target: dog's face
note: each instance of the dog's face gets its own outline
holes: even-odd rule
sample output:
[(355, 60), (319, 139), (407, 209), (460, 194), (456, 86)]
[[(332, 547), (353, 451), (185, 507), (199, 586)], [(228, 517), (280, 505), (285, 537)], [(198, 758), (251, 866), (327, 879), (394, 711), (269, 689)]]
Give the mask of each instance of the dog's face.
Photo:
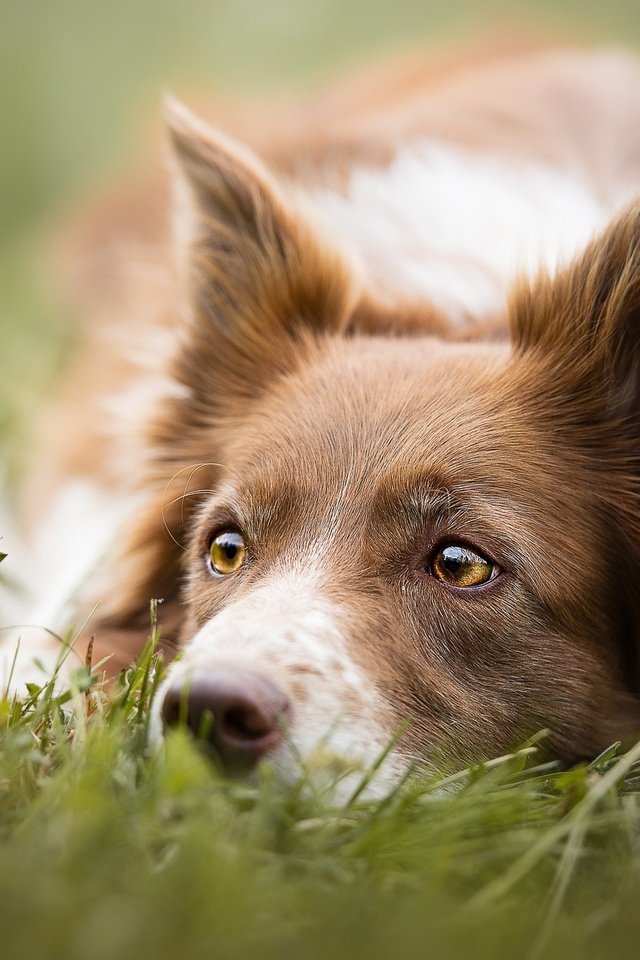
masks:
[[(635, 423), (636, 353), (632, 325), (638, 318), (638, 228), (629, 216), (555, 282), (545, 280), (515, 296), (510, 313), (514, 344), (447, 341), (437, 320), (425, 314), (420, 335), (415, 315), (370, 303), (346, 268), (286, 209), (264, 171), (180, 116), (174, 119), (175, 137), (195, 203), (195, 237), (189, 259), (190, 311), (170, 372), (175, 388), (150, 420), (145, 442), (155, 457), (144, 481), (155, 495), (125, 549), (126, 576), (108, 627), (130, 628), (152, 594), (166, 596), (184, 650), (163, 685), (165, 720), (180, 714), (180, 698), (191, 698), (196, 726), (209, 708), (219, 728), (226, 709), (236, 736), (218, 747), (230, 762), (270, 755), (285, 777), (296, 774), (297, 757), (330, 750), (369, 765), (400, 729), (404, 733), (386, 763), (387, 777), (397, 777), (409, 758), (451, 757), (470, 761), (504, 750), (546, 726), (555, 752), (564, 760), (589, 755), (640, 726), (636, 684)], [(162, 508), (179, 547), (162, 530)]]

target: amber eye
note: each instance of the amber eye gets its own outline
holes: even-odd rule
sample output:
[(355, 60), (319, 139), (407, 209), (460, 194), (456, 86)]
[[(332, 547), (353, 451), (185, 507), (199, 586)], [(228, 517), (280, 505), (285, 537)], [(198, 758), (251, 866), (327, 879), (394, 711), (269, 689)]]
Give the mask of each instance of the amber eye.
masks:
[(246, 554), (246, 549), (243, 537), (239, 532), (232, 530), (226, 530), (216, 535), (209, 544), (208, 558), (213, 573), (220, 576), (227, 576), (237, 571), (243, 565)]
[(499, 567), (492, 561), (469, 547), (459, 544), (447, 544), (438, 548), (431, 559), (430, 572), (436, 579), (450, 586), (465, 588), (478, 586), (492, 580), (499, 571)]

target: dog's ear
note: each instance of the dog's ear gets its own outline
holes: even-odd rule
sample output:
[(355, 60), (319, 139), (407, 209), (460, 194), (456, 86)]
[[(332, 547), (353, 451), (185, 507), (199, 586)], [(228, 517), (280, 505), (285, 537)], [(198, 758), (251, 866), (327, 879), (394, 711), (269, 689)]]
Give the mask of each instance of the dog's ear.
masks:
[(640, 202), (635, 203), (589, 244), (584, 253), (554, 278), (544, 276), (517, 291), (511, 305), (511, 329), (515, 356), (524, 358), (522, 390), (531, 399), (530, 409), (539, 411), (548, 423), (564, 430), (566, 441), (599, 476), (593, 478), (608, 496), (608, 505), (624, 516), (625, 533), (631, 537), (636, 549), (640, 548), (640, 511), (638, 474), (640, 470)]
[(139, 463), (131, 466), (131, 492), (139, 505), (133, 520), (124, 527), (90, 600), (100, 599), (100, 607), (89, 628), (101, 656), (116, 650), (110, 670), (137, 653), (149, 631), (149, 599), (162, 598), (157, 617), (170, 648), (184, 628), (180, 594), (182, 563), (191, 518), (200, 500), (191, 487), (210, 491), (216, 483), (217, 465), (202, 462), (216, 459), (214, 434), (218, 426), (241, 416), (274, 380), (292, 370), (323, 336), (342, 332), (348, 324), (357, 297), (354, 277), (340, 255), (323, 242), (255, 155), (200, 122), (173, 101), (168, 105), (168, 123), (175, 161), (179, 206), (176, 239), (180, 280), (184, 294), (183, 314), (175, 319), (175, 347), (162, 374), (166, 389), (149, 410), (135, 445), (143, 453)]
[(559, 402), (579, 396), (585, 403), (584, 414), (591, 418), (595, 413), (610, 421), (631, 417), (636, 426), (640, 407), (640, 203), (636, 203), (589, 245), (584, 253), (553, 279), (545, 276), (517, 291), (511, 306), (512, 339), (516, 352), (540, 358), (553, 379)]
[[(559, 457), (581, 474), (580, 482), (593, 489), (611, 541), (612, 563), (615, 567), (614, 588), (618, 593), (615, 612), (620, 622), (620, 661), (627, 688), (640, 697), (640, 203), (634, 204), (597, 237), (578, 258), (554, 279), (545, 276), (517, 291), (511, 306), (512, 333), (515, 355), (523, 359), (521, 389), (532, 415), (544, 418), (543, 429), (558, 443)], [(632, 707), (634, 725), (640, 723), (638, 701), (620, 699), (621, 709)]]
[(316, 336), (345, 330), (356, 299), (354, 275), (340, 255), (324, 242), (255, 155), (218, 132), (214, 132), (173, 100), (167, 106), (168, 127), (177, 163), (178, 212), (176, 242), (187, 279), (188, 296), (187, 325), (178, 375), (195, 395), (213, 405), (254, 399), (268, 381), (287, 371), (295, 364), (300, 349)]

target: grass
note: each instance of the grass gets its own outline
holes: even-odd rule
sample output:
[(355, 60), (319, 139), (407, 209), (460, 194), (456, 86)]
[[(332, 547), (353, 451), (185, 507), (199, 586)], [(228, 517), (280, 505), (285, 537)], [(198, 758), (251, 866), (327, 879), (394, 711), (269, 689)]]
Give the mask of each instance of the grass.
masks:
[(183, 729), (170, 733), (161, 752), (147, 747), (147, 718), (162, 670), (152, 635), (140, 660), (107, 690), (86, 667), (78, 671), (69, 690), (57, 690), (53, 683), (30, 685), (24, 698), (0, 698), (0, 923), (4, 956), (102, 960), (146, 956), (161, 960), (259, 956), (263, 958), (502, 957), (636, 957), (640, 931), (637, 903), (640, 862), (640, 743), (621, 756), (615, 746), (591, 764), (563, 772), (537, 758), (536, 742), (484, 765), (430, 778), (414, 776), (381, 800), (369, 801), (357, 790), (347, 803), (334, 804), (329, 782), (308, 769), (287, 791), (277, 788), (268, 764), (261, 767), (256, 785), (226, 780)]
[[(584, 958), (637, 956), (640, 939), (640, 768), (638, 747), (623, 755), (614, 748), (591, 765), (561, 772), (541, 761), (534, 744), (480, 767), (427, 779), (416, 777), (381, 802), (368, 802), (362, 792), (340, 808), (323, 789), (312, 790), (313, 769), (288, 791), (278, 790), (266, 765), (255, 786), (225, 780), (184, 731), (173, 731), (161, 753), (150, 753), (145, 740), (149, 704), (162, 668), (153, 652), (153, 637), (141, 660), (108, 691), (82, 670), (70, 692), (35, 684), (19, 700), (0, 695), (0, 956), (104, 960), (151, 957), (155, 960), (331, 958)], [(76, 323), (50, 265), (57, 236), (103, 182), (136, 165), (164, 88), (185, 96), (208, 89), (229, 94), (311, 85), (340, 68), (412, 44), (435, 43), (485, 30), (505, 19), (600, 42), (640, 43), (637, 0), (537, 0), (457, 0), (445, 6), (432, 0), (269, 1), (176, 0), (59, 0), (55, 3), (0, 1), (0, 94), (5, 148), (0, 169), (0, 441), (16, 486), (29, 451), (29, 425), (68, 354)]]

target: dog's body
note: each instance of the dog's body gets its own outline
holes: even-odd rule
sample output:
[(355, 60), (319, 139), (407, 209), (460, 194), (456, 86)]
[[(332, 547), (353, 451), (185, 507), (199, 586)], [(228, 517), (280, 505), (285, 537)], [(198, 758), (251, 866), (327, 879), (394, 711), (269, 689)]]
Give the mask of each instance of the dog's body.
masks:
[[(640, 191), (640, 65), (619, 54), (557, 53), (430, 74), (417, 70), (310, 110), (303, 136), (280, 131), (256, 143), (266, 164), (173, 106), (169, 120), (177, 166), (176, 268), (147, 293), (142, 340), (156, 367), (149, 373), (110, 359), (108, 392), (121, 395), (118, 425), (110, 438), (71, 444), (61, 469), (57, 533), (76, 527), (54, 596), (76, 611), (100, 604), (85, 632), (118, 667), (136, 653), (148, 632), (149, 600), (161, 597), (160, 620), (167, 649), (184, 646), (183, 657), (170, 669), (157, 707), (171, 723), (187, 683), (191, 725), (213, 713), (216, 747), (231, 766), (269, 755), (286, 778), (296, 774), (296, 750), (283, 743), (277, 724), (285, 717), (297, 751), (307, 758), (327, 733), (336, 752), (369, 764), (404, 722), (410, 724), (384, 769), (394, 779), (412, 757), (425, 761), (439, 753), (470, 761), (503, 749), (547, 726), (555, 753), (567, 762), (640, 730), (638, 658), (638, 346), (640, 314), (640, 212), (622, 210)], [(58, 628), (70, 607), (36, 613), (35, 622)], [(87, 411), (85, 359), (79, 388)]]

